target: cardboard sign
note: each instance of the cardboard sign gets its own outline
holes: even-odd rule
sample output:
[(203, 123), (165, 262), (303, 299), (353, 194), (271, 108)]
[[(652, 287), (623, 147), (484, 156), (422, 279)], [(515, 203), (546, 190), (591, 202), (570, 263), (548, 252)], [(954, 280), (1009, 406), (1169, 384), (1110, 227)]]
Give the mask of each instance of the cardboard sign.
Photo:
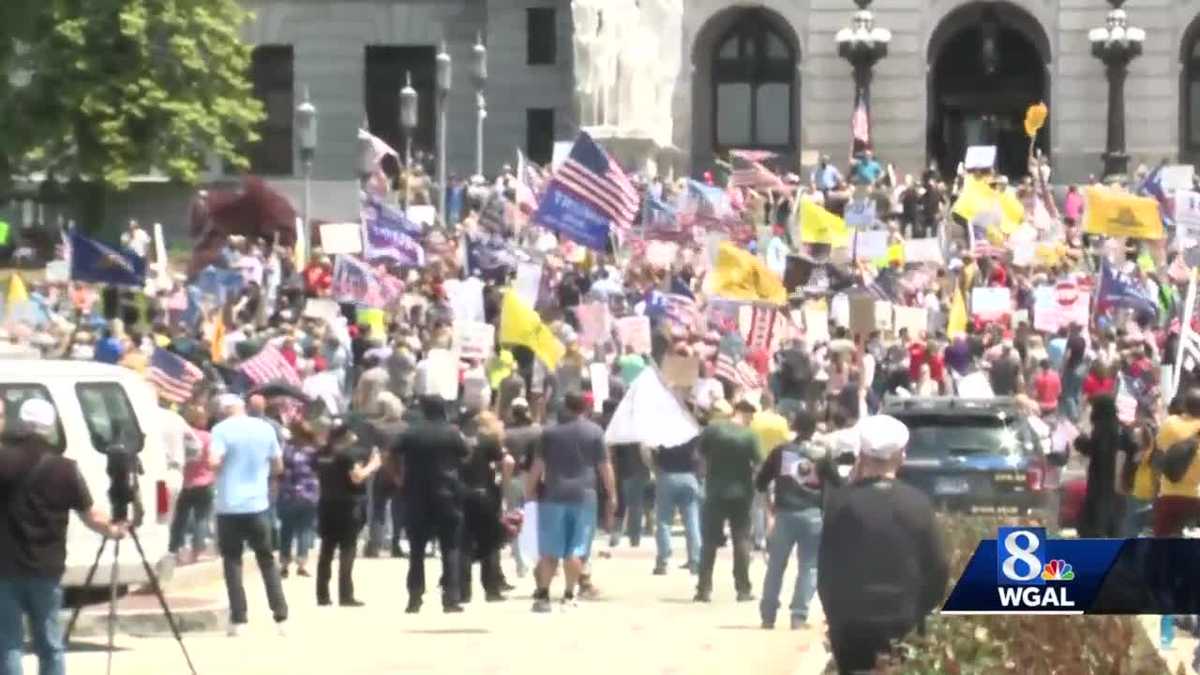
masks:
[(856, 228), (861, 231), (869, 230), (874, 226), (877, 218), (876, 213), (876, 200), (867, 198), (867, 199), (852, 201), (845, 206), (844, 220), (849, 228)]
[(886, 230), (868, 231), (859, 230), (850, 239), (850, 248), (854, 253), (855, 259), (860, 261), (864, 260), (869, 261), (887, 256), (889, 234)]
[(1030, 323), (1029, 310), (1022, 309), (1014, 312), (1011, 317), (1011, 326), (1014, 330), (1023, 323)]
[(1160, 176), (1162, 187), (1167, 190), (1192, 190), (1194, 186), (1193, 182), (1195, 169), (1193, 165), (1168, 165), (1161, 168)]
[(670, 353), (665, 356), (662, 366), (663, 377), (669, 386), (679, 388), (690, 388), (698, 381), (700, 374), (700, 358), (693, 356), (684, 356), (674, 353)]
[(928, 263), (943, 264), (944, 260), (940, 241), (935, 237), (908, 240), (904, 242), (904, 256), (907, 262), (914, 263)]
[(409, 205), (406, 210), (406, 217), (414, 223), (432, 226), (436, 224), (437, 216), (437, 208), (433, 205)]
[(605, 363), (591, 363), (589, 366), (589, 376), (594, 404), (594, 412), (598, 414), (603, 411), (603, 405), (610, 395), (610, 383), (608, 367)]
[(678, 245), (673, 242), (654, 240), (647, 243), (644, 255), (646, 262), (653, 266), (660, 268), (670, 268), (676, 258), (678, 250)]
[(1012, 309), (1011, 291), (1007, 288), (981, 287), (972, 288), (971, 299), (971, 312), (973, 316), (988, 320), (994, 320), (1011, 313)]
[(488, 359), (494, 351), (495, 339), (495, 326), (481, 321), (456, 320), (453, 325), (454, 329), (453, 346), (461, 359)]
[(897, 332), (903, 329), (907, 329), (909, 337), (916, 338), (928, 331), (929, 321), (929, 311), (923, 307), (910, 307), (897, 305), (893, 307), (895, 328)]
[(997, 153), (997, 148), (993, 145), (986, 146), (971, 146), (967, 148), (964, 160), (964, 168), (969, 171), (972, 170), (989, 170), (994, 167)]
[(575, 310), (579, 325), (578, 337), (581, 346), (591, 348), (609, 341), (612, 328), (611, 316), (608, 307), (605, 303), (595, 302), (577, 306)]
[(530, 307), (536, 307), (541, 285), (542, 273), (542, 263), (520, 262), (517, 268), (516, 276), (513, 287), (519, 297)]
[(303, 312), (303, 317), (325, 321), (331, 323), (338, 317), (342, 316), (340, 306), (336, 301), (326, 298), (311, 298), (306, 301)]
[(320, 225), (321, 243), (323, 252), (330, 255), (341, 254), (354, 254), (361, 253), (363, 249), (362, 234), (362, 226), (357, 223), (332, 223)]
[(881, 301), (869, 295), (849, 296), (849, 330), (853, 336), (865, 335), (876, 330), (889, 330), (892, 325), (892, 306), (890, 302)]
[(615, 326), (619, 342), (623, 346), (631, 346), (637, 354), (649, 354), (651, 350), (651, 334), (649, 318), (644, 316), (630, 316), (617, 319)]

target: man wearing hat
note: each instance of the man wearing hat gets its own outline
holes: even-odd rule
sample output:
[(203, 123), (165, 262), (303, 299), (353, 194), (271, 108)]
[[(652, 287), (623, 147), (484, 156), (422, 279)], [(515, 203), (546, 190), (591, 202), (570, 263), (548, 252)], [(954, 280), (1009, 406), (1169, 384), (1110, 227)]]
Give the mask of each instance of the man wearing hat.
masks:
[(910, 435), (906, 426), (892, 416), (878, 415), (865, 418), (858, 423), (860, 447), (851, 485), (832, 494), (826, 505), (818, 559), (818, 590), (827, 621), (831, 648), (840, 673), (844, 675), (872, 671), (879, 655), (887, 651), (890, 642), (906, 636), (945, 597), (949, 572), (947, 559), (929, 498), (916, 489), (895, 479)]
[[(6, 430), (0, 450), (0, 673), (20, 673), (24, 647), (24, 622), (27, 614), (41, 673), (64, 673), (64, 648), (59, 618), (63, 595), (60, 583), (65, 569), (68, 511), (75, 511), (87, 527), (105, 537), (120, 539), (128, 532), (125, 523), (112, 523), (94, 504), (86, 484), (75, 462), (62, 457), (62, 436), (54, 405), (40, 398), (25, 399), (18, 411), (19, 428)], [(0, 400), (0, 432), (4, 432), (4, 404)]]

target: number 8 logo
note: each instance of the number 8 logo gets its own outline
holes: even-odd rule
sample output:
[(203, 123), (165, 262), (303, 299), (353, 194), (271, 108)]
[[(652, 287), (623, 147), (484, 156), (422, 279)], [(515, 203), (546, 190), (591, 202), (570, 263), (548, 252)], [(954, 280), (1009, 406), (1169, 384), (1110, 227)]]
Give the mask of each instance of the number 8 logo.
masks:
[[(1034, 555), (1040, 544), (1037, 536), (1028, 531), (1016, 531), (1008, 534), (1004, 540), (1005, 551), (1009, 554), (1002, 564), (1002, 571), (1004, 576), (1012, 580), (1021, 582), (1030, 581), (1038, 577), (1042, 571), (1041, 559)], [(1023, 563), (1025, 570), (1025, 574), (1017, 574), (1017, 562)], [(1020, 544), (1023, 539), (1024, 545)]]

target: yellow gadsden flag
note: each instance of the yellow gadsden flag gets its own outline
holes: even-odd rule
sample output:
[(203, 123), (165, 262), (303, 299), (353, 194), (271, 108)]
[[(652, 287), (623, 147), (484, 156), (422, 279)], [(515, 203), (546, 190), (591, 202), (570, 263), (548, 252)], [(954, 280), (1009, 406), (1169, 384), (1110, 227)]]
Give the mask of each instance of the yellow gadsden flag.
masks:
[(952, 212), (970, 223), (978, 218), (991, 219), (1005, 236), (1014, 232), (1024, 219), (1024, 207), (1016, 196), (1007, 192), (1001, 192), (994, 189), (984, 180), (968, 175), (958, 198), (953, 205)]
[(734, 300), (759, 301), (782, 305), (787, 302), (787, 291), (778, 275), (767, 268), (760, 259), (729, 242), (722, 242), (719, 247), (715, 265), (710, 277), (710, 292), (715, 295)]
[(963, 294), (961, 287), (956, 287), (948, 318), (947, 335), (952, 338), (966, 334), (967, 324), (968, 320), (966, 306)]
[(514, 290), (510, 289), (505, 292), (502, 304), (499, 337), (500, 345), (522, 345), (530, 349), (552, 372), (556, 367), (558, 362), (565, 353), (565, 348), (533, 308), (529, 307)]
[(1149, 197), (1141, 197), (1103, 187), (1091, 187), (1086, 190), (1086, 208), (1084, 222), (1084, 231), (1091, 234), (1153, 240), (1162, 239), (1164, 235), (1162, 220), (1160, 216), (1158, 201)]
[(802, 243), (810, 243), (827, 244), (837, 247), (847, 246), (849, 242), (849, 232), (848, 227), (844, 219), (830, 212), (818, 204), (808, 199), (801, 199), (801, 206), (797, 214), (798, 218), (799, 238)]

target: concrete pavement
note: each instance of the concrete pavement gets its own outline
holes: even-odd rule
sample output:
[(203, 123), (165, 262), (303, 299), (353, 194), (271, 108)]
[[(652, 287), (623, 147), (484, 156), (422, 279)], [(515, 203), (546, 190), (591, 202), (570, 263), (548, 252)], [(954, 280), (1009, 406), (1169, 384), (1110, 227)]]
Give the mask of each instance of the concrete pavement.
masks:
[[(516, 578), (509, 560), (504, 563), (510, 580), (518, 587), (504, 603), (484, 603), (478, 586), (464, 614), (443, 615), (436, 592), (429, 593), (421, 615), (405, 615), (405, 560), (359, 560), (355, 583), (366, 608), (317, 608), (312, 579), (293, 577), (284, 582), (292, 613), (284, 638), (275, 633), (256, 566), (247, 558), (246, 575), (252, 622), (246, 635), (229, 639), (222, 631), (190, 632), (185, 639), (200, 674), (326, 673), (336, 675), (388, 673), (517, 674), (569, 672), (573, 675), (742, 673), (793, 675), (821, 673), (828, 659), (820, 627), (789, 631), (787, 611), (795, 565), (785, 580), (784, 609), (774, 632), (760, 629), (757, 603), (735, 603), (728, 548), (718, 558), (713, 602), (707, 606), (691, 603), (695, 579), (675, 564), (665, 578), (652, 576), (654, 542), (649, 540), (640, 549), (618, 548), (611, 559), (596, 559), (593, 572), (603, 598), (549, 615), (531, 613), (532, 580)], [(142, 638), (119, 634), (113, 672), (134, 674), (187, 673), (178, 645), (171, 637)], [(77, 675), (105, 672), (104, 637), (92, 637), (68, 654), (68, 672)], [(224, 587), (219, 580), (187, 591), (189, 596), (223, 600)], [(757, 554), (751, 570), (757, 595), (766, 563)], [(439, 562), (429, 560), (426, 577), (437, 580)], [(26, 672), (35, 672), (35, 659), (26, 657)], [(552, 593), (561, 597), (561, 580)]]

